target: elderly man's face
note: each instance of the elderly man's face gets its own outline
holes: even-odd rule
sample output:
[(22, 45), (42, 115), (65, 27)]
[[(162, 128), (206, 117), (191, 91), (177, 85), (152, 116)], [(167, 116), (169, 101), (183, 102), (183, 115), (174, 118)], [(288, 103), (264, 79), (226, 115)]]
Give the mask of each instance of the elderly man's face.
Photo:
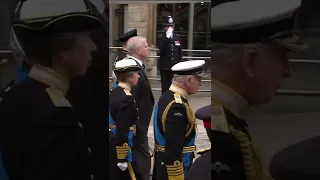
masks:
[(251, 101), (256, 104), (264, 103), (269, 101), (276, 93), (280, 88), (284, 82), (284, 78), (292, 75), (292, 70), (287, 57), (288, 50), (275, 44), (267, 44), (260, 47), (258, 53), (253, 53), (245, 58), (252, 58), (251, 64), (247, 65), (253, 69), (248, 68), (247, 72), (249, 76), (250, 86), (250, 93)]
[(187, 83), (188, 91), (187, 89), (189, 95), (194, 94), (199, 90), (199, 89), (202, 84), (201, 83), (202, 78), (201, 76), (193, 75), (188, 77), (186, 83)]

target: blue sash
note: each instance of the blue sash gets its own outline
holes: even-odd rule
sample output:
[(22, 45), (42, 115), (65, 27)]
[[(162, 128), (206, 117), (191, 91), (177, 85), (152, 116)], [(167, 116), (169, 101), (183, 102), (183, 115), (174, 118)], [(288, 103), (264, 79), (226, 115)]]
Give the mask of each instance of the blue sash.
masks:
[[(165, 143), (166, 144), (164, 136), (161, 134), (158, 125), (158, 104), (156, 104), (154, 112), (154, 130), (155, 138), (157, 141), (158, 145), (163, 146), (165, 147)], [(186, 177), (188, 171), (190, 167), (192, 162), (190, 162), (190, 157), (192, 154), (192, 152), (188, 152), (186, 153), (182, 153), (182, 158), (184, 169), (184, 173)], [(197, 136), (194, 136), (190, 141), (187, 146), (187, 147), (191, 146), (195, 146), (195, 137)]]
[[(130, 130), (129, 129), (128, 138), (128, 143), (131, 149), (133, 146), (133, 138), (134, 132)], [(109, 124), (114, 125), (116, 125), (116, 123), (113, 119), (111, 115), (110, 110), (109, 111)], [(126, 157), (127, 160), (131, 162), (133, 161), (132, 154), (132, 153), (133, 152), (129, 151), (127, 156)], [(111, 128), (111, 132), (114, 134), (116, 134), (116, 128)]]
[(116, 88), (118, 86), (119, 82), (117, 81), (115, 81), (114, 84), (114, 88)]
[(19, 83), (23, 82), (28, 76), (30, 69), (25, 68), (21, 68), (18, 72), (18, 76), (17, 81)]

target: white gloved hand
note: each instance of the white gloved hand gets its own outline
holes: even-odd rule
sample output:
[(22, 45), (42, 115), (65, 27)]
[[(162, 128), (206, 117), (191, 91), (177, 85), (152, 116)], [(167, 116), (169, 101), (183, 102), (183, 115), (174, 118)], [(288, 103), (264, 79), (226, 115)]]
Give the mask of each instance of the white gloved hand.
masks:
[(166, 33), (166, 37), (168, 38), (172, 38), (173, 36), (173, 31), (172, 27), (169, 27)]
[(128, 163), (126, 162), (122, 162), (124, 163), (118, 163), (117, 166), (123, 171), (125, 171), (128, 167)]

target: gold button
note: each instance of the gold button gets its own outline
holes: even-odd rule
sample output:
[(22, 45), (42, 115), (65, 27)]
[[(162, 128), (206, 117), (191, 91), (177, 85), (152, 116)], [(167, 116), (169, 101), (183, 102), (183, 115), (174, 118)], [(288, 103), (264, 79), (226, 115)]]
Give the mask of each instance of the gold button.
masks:
[(80, 123), (78, 123), (78, 126), (82, 129), (83, 129), (83, 125)]

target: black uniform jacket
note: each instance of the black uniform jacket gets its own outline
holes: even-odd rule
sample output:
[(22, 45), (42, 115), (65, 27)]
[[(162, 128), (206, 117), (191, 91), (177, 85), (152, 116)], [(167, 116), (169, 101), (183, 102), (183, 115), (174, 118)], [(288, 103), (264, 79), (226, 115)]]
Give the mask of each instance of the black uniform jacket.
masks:
[[(109, 119), (110, 123), (109, 126), (111, 130), (109, 138), (110, 138), (109, 143), (109, 179), (113, 180), (117, 180), (124, 179), (122, 180), (131, 179), (129, 174), (136, 174), (133, 169), (129, 167), (126, 171), (122, 171), (117, 167), (117, 163), (122, 162), (128, 162), (129, 166), (131, 166), (132, 161), (134, 162), (132, 149), (133, 145), (133, 139), (135, 135), (135, 123), (138, 118), (138, 110), (136, 106), (136, 103), (132, 96), (131, 92), (131, 87), (124, 83), (120, 82), (118, 86), (110, 91), (110, 97), (109, 101), (110, 105), (110, 114), (112, 118), (113, 122)], [(131, 177), (135, 177), (139, 179), (137, 175), (131, 175)]]
[(252, 139), (247, 130), (247, 124), (243, 118), (248, 109), (248, 103), (238, 94), (223, 84), (212, 78), (212, 122), (211, 126), (212, 132), (211, 136), (212, 156), (212, 179), (226, 179), (249, 180), (271, 180), (267, 171), (265, 165), (259, 152), (252, 143)]
[[(122, 147), (126, 144), (129, 145), (129, 141), (128, 138), (130, 127), (134, 128), (135, 123), (138, 118), (138, 110), (136, 106), (136, 103), (132, 96), (131, 92), (131, 88), (129, 85), (120, 82), (118, 87), (115, 88), (111, 90), (109, 102), (110, 102), (110, 113), (112, 117), (115, 122), (116, 130), (115, 137), (115, 145), (118, 147)], [(122, 158), (124, 150), (125, 151), (129, 152), (129, 149), (120, 149), (120, 151), (117, 151), (118, 162), (128, 162), (125, 158), (127, 154), (126, 154)]]
[(127, 52), (128, 54), (127, 50), (123, 49), (122, 50), (116, 58), (115, 62), (119, 61), (125, 58), (126, 56), (127, 58)]
[(181, 37), (177, 34), (173, 33), (173, 38), (168, 38), (166, 37), (166, 33), (164, 33), (159, 36), (158, 45), (158, 47), (160, 52), (159, 55), (160, 57), (158, 61), (158, 68), (161, 70), (171, 70), (172, 66), (177, 63), (181, 61), (182, 61), (182, 56)]
[(3, 101), (0, 106), (0, 147), (3, 158), (4, 166), (8, 174), (10, 180), (87, 180), (91, 179), (89, 163), (89, 155), (88, 148), (81, 127), (77, 120), (73, 116), (74, 113), (70, 103), (65, 97), (68, 87), (68, 83), (56, 72), (51, 69), (38, 65), (34, 65), (27, 79), (6, 93)]
[(203, 154), (195, 160), (189, 171), (187, 176), (185, 180), (211, 180), (211, 150), (207, 150), (207, 151), (202, 152)]
[[(192, 146), (188, 145), (193, 138), (195, 137), (196, 131), (195, 117), (188, 103), (187, 98), (188, 94), (177, 86), (171, 85), (170, 89), (161, 96), (158, 103), (158, 108), (155, 109), (154, 118), (157, 118), (157, 128), (155, 126), (155, 163), (153, 171), (153, 179), (156, 180), (160, 179), (163, 180), (174, 179), (179, 180), (183, 180), (186, 172), (188, 171), (193, 161), (195, 147), (193, 143)], [(165, 146), (162, 146), (160, 140), (160, 136), (164, 137), (165, 141)], [(183, 157), (183, 153), (190, 153), (188, 157)]]

